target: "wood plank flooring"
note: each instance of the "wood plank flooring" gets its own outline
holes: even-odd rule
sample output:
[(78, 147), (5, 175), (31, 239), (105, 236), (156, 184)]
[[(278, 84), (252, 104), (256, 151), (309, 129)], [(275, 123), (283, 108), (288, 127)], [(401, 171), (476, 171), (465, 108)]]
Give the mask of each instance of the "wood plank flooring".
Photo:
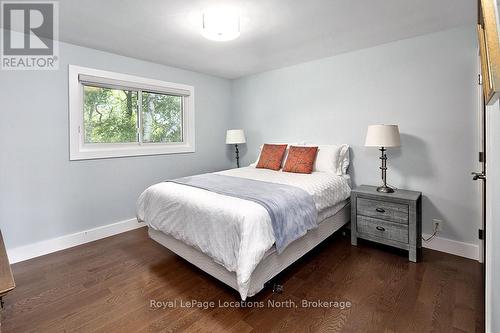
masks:
[[(348, 237), (336, 234), (284, 272), (279, 278), (285, 289), (282, 294), (275, 294), (268, 288), (248, 301), (264, 303), (264, 307), (226, 308), (217, 306), (206, 309), (181, 307), (158, 309), (151, 307), (150, 300), (165, 301), (198, 300), (218, 303), (240, 301), (237, 293), (178, 257), (148, 238), (147, 231), (143, 228), (14, 265), (13, 272), (18, 287), (5, 298), (6, 307), (2, 315), (2, 332), (261, 332), (483, 332), (483, 307), (481, 265), (474, 261), (430, 250), (424, 250), (422, 263), (409, 263), (405, 253), (363, 242), (357, 247), (351, 247)], [(302, 307), (302, 300), (351, 302), (351, 307)], [(269, 308), (269, 301), (281, 302), (282, 308)], [(293, 301), (297, 307), (287, 308)]]

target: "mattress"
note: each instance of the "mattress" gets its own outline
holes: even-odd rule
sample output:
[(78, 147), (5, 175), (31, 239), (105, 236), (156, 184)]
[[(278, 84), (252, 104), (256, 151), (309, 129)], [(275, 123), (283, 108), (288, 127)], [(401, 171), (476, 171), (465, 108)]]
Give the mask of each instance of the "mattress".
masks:
[(314, 172), (310, 174), (304, 174), (279, 171), (257, 168), (251, 166), (240, 168), (227, 170), (215, 173), (224, 175), (277, 183), (299, 187), (307, 192), (313, 197), (318, 213), (318, 220), (321, 221), (335, 214), (338, 210), (335, 206), (350, 196), (350, 179), (349, 175), (338, 176), (332, 173), (326, 172)]
[[(255, 268), (273, 246), (275, 241), (270, 218), (265, 208), (255, 202), (222, 195), (201, 189), (169, 182), (164, 182), (152, 186), (142, 193), (137, 204), (137, 215), (139, 220), (146, 222), (151, 229), (160, 231), (200, 251), (231, 272), (236, 272), (239, 290), (244, 300), (249, 287), (250, 277)], [(311, 194), (319, 214), (319, 221), (335, 214), (337, 205), (351, 196), (348, 178), (325, 172), (314, 172), (310, 174), (299, 174), (248, 167), (238, 169), (227, 170), (219, 173), (225, 175), (285, 184), (299, 187)]]

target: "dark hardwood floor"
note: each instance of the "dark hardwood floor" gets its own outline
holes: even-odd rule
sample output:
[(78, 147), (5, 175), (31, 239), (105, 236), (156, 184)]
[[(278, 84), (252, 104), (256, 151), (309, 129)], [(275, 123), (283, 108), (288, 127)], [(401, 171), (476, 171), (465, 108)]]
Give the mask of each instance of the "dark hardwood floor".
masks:
[[(178, 257), (148, 238), (145, 228), (133, 231), (14, 265), (13, 270), (17, 288), (5, 298), (6, 307), (2, 315), (2, 332), (91, 332), (162, 332), (185, 331), (216, 332), (284, 331), (291, 332), (483, 332), (482, 310), (482, 280), (480, 264), (474, 261), (430, 250), (424, 250), (422, 263), (408, 263), (406, 254), (364, 243), (352, 248), (348, 238), (337, 233), (278, 277), (286, 290), (281, 294), (273, 294), (269, 287), (248, 301), (263, 302), (264, 308), (235, 308), (211, 307), (207, 309), (179, 307), (163, 309), (151, 308), (150, 300), (167, 301), (192, 300), (222, 302), (240, 300), (237, 293)], [(351, 302), (351, 307), (342, 309), (333, 307), (307, 308), (301, 306), (303, 299), (313, 301), (322, 300), (326, 301)], [(282, 301), (283, 307), (295, 303), (298, 307), (286, 308), (269, 308), (268, 300)]]

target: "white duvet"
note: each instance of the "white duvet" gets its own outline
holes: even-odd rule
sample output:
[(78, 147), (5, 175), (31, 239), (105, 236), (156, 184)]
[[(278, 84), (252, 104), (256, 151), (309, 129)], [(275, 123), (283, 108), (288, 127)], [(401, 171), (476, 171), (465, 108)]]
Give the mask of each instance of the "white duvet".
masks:
[[(147, 188), (138, 199), (137, 208), (137, 218), (147, 223), (149, 227), (165, 233), (198, 249), (229, 270), (236, 273), (238, 286), (242, 299), (246, 298), (252, 273), (265, 254), (273, 245), (275, 241), (270, 218), (267, 210), (257, 203), (250, 201), (222, 195), (201, 189), (169, 182), (163, 182)], [(219, 172), (220, 174), (297, 186), (312, 195), (319, 215), (319, 221), (335, 214), (339, 208), (337, 204), (351, 196), (348, 176), (338, 176), (332, 173), (322, 172), (314, 172), (310, 174), (301, 174), (246, 167)]]

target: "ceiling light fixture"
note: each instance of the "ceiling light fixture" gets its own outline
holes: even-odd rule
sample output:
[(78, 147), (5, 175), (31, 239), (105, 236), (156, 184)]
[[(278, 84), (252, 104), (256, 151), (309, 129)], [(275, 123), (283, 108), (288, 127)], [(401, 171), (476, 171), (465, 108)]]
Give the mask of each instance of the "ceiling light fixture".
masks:
[(202, 22), (202, 30), (201, 32), (202, 36), (210, 40), (217, 41), (228, 41), (236, 39), (240, 36), (240, 17), (229, 11), (225, 10), (226, 11), (221, 10), (217, 11), (211, 11), (203, 13)]

